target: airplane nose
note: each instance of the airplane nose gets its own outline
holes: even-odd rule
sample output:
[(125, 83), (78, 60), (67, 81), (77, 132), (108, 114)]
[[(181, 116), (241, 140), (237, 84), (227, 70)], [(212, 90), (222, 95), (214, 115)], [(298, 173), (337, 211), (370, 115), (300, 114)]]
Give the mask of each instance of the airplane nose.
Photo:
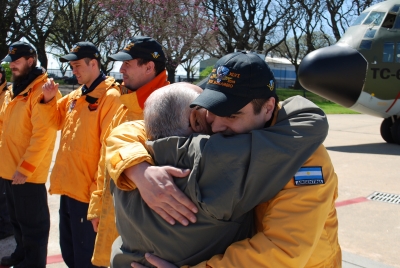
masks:
[(306, 89), (336, 103), (348, 108), (354, 105), (358, 99), (363, 89), (368, 65), (364, 57), (356, 50), (348, 46), (334, 45), (324, 48), (318, 49), (308, 54), (301, 62), (298, 72), (298, 78), (301, 85)]

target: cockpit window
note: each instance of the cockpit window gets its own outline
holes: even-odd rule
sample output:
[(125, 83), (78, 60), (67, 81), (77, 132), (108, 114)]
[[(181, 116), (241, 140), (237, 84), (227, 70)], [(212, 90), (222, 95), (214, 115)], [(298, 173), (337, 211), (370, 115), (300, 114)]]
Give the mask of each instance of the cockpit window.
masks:
[(396, 18), (396, 15), (394, 14), (392, 14), (388, 13), (382, 25), (382, 27), (388, 28), (389, 29), (393, 28), (394, 23)]
[(368, 29), (365, 34), (364, 37), (365, 38), (374, 38), (375, 35), (377, 30), (375, 29)]
[(364, 22), (363, 24), (366, 25), (373, 25), (377, 26), (380, 25), (384, 17), (385, 13), (386, 12), (382, 12), (372, 11), (368, 17)]
[(369, 13), (370, 12), (363, 12), (365, 13), (361, 13), (359, 17), (355, 20), (351, 26), (360, 25), (362, 22), (366, 17)]
[(397, 13), (399, 11), (400, 5), (394, 5), (390, 11), (392, 13)]
[(383, 62), (393, 62), (394, 60), (394, 43), (390, 42), (386, 42), (388, 43), (384, 43), (383, 58)]
[(394, 29), (400, 29), (400, 14), (398, 16), (397, 14), (397, 18), (394, 26)]
[(396, 59), (396, 62), (399, 63), (400, 63), (400, 43), (397, 43)]
[(371, 49), (372, 45), (372, 40), (362, 40), (359, 47), (361, 49), (367, 49), (367, 50)]

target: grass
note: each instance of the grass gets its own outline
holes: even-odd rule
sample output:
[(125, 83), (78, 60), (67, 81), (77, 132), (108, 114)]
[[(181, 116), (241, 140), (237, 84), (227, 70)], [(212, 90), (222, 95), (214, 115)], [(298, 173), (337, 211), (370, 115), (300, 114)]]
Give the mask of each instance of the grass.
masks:
[(303, 90), (286, 89), (282, 88), (278, 88), (277, 90), (277, 94), (279, 98), (281, 101), (295, 95), (299, 95), (305, 97), (316, 104), (318, 106), (327, 114), (359, 114), (359, 113), (344, 107), (328, 100), (327, 100), (320, 96), (311, 92)]

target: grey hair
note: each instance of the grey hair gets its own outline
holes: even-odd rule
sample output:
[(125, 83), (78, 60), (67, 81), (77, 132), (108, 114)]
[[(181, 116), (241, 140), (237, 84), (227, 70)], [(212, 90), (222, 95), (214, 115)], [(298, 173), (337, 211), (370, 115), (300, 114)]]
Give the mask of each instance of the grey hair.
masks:
[(191, 102), (200, 94), (193, 89), (193, 88), (182, 83), (178, 83), (165, 86), (153, 92), (147, 99), (145, 103), (144, 113), (145, 129), (148, 139), (153, 140), (171, 136), (187, 136), (191, 134), (189, 126), (189, 119), (191, 110), (190, 106)]

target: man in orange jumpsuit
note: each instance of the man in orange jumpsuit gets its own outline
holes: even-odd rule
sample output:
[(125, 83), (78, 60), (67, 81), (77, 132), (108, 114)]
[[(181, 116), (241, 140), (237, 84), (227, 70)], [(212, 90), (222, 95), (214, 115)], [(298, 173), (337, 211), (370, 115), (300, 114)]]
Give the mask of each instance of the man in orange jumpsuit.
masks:
[[(108, 57), (115, 61), (123, 61), (119, 71), (123, 76), (123, 83), (121, 87), (121, 95), (120, 100), (122, 103), (116, 113), (104, 136), (105, 139), (113, 128), (124, 122), (143, 119), (143, 115), (144, 103), (149, 95), (157, 89), (169, 84), (165, 67), (166, 59), (161, 45), (157, 41), (150, 37), (144, 36), (133, 36), (124, 49), (113, 55)], [(113, 242), (118, 235), (115, 225), (115, 219), (113, 203), (109, 188), (110, 178), (106, 172), (105, 165), (105, 150), (102, 150), (98, 166), (97, 177), (97, 186), (91, 195), (87, 218), (92, 221), (93, 227), (97, 234), (92, 260), (92, 264), (100, 266), (106, 266), (110, 265), (111, 246)]]
[(51, 80), (43, 86), (43, 96), (40, 102), (39, 106), (43, 120), (49, 128), (61, 130), (60, 145), (50, 179), (50, 194), (61, 194), (59, 211), (60, 245), (63, 258), (68, 267), (93, 267), (91, 260), (96, 234), (93, 229), (91, 222), (86, 219), (91, 193), (96, 189), (97, 167), (100, 156), (103, 137), (112, 119), (120, 105), (120, 89), (114, 78), (106, 76), (101, 70), (100, 53), (96, 46), (90, 42), (78, 42), (72, 48), (69, 54), (60, 57), (60, 62), (69, 62), (73, 72), (81, 86), (59, 100), (53, 99), (58, 86)]
[[(11, 223), (7, 206), (6, 196), (5, 194), (6, 188), (4, 180), (0, 180), (0, 240), (8, 237), (13, 235), (13, 228)], [(7, 86), (6, 75), (5, 69), (0, 64), (0, 109), (3, 104), (8, 105), (4, 101), (10, 97), (10, 91)], [(1, 125), (0, 127), (0, 139), (1, 137)]]
[[(17, 245), (15, 250), (11, 255), (2, 258), (1, 265), (19, 267), (46, 267), (47, 248), (50, 226), (50, 217), (47, 202), (47, 195), (46, 184), (56, 137), (56, 130), (50, 129), (43, 124), (36, 100), (42, 92), (42, 87), (48, 80), (47, 72), (42, 68), (37, 67), (37, 52), (30, 44), (23, 42), (16, 42), (10, 45), (8, 54), (3, 61), (10, 62), (13, 83), (12, 88), (12, 95), (5, 100), (8, 105), (3, 105), (0, 111), (0, 125), (2, 125), (2, 132), (0, 141), (0, 174), (1, 180), (5, 181), (8, 207)], [(58, 91), (55, 94), (58, 99), (61, 95)]]

